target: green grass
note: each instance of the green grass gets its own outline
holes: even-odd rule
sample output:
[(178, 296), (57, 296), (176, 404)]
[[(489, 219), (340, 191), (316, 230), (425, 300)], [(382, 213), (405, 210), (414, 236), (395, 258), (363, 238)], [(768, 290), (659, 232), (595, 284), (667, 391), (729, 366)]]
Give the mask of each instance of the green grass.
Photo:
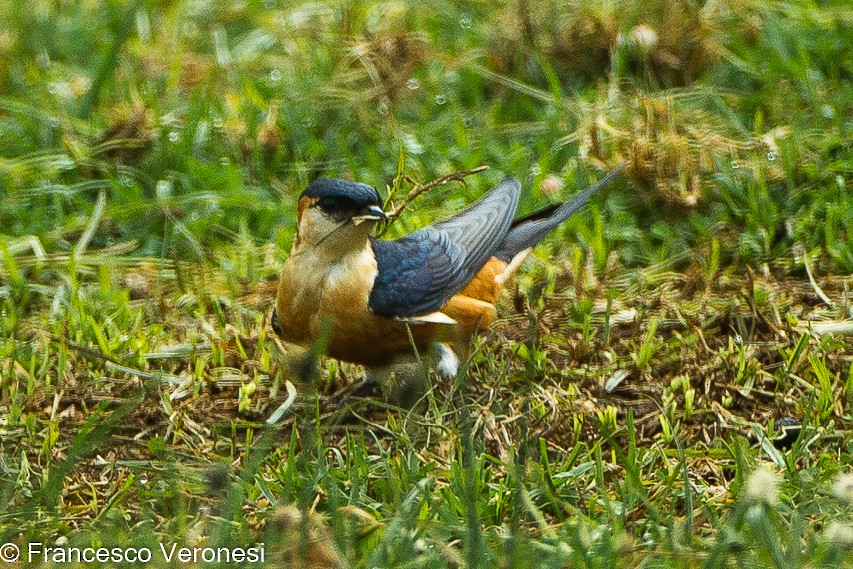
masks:
[[(264, 546), (265, 563), (297, 567), (470, 567), (819, 568), (853, 564), (853, 354), (850, 297), (853, 146), (853, 13), (845, 1), (607, 2), (424, 3), (382, 2), (35, 2), (0, 4), (0, 543), (151, 548), (153, 566), (167, 566), (159, 548)], [(485, 164), (491, 170), (433, 190), (414, 201), (388, 232), (398, 236), (468, 204), (507, 174), (523, 181), (522, 213), (571, 195), (626, 159), (628, 174), (540, 245), (503, 296), (498, 324), (481, 335), (465, 372), (453, 386), (435, 382), (413, 409), (361, 399), (342, 410), (338, 391), (360, 374), (356, 367), (322, 359), (308, 366), (298, 351), (276, 340), (268, 323), (277, 275), (293, 239), (296, 196), (319, 175), (346, 176), (404, 195), (414, 185)], [(799, 424), (795, 440), (778, 443), (778, 426)]]

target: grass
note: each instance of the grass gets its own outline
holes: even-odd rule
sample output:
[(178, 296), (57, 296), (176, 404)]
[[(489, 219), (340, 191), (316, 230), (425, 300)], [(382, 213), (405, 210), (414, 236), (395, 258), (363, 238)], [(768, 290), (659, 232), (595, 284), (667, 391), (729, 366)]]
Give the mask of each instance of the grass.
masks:
[[(169, 565), (160, 547), (264, 547), (264, 561), (240, 560), (230, 564), (306, 567), (839, 567), (853, 563), (853, 354), (850, 299), (853, 139), (853, 13), (844, 1), (584, 2), (417, 3), (388, 2), (43, 2), (0, 4), (0, 498), (0, 544), (150, 549), (153, 567)], [(482, 335), (456, 384), (434, 383), (413, 408), (360, 399), (341, 409), (339, 391), (360, 373), (354, 366), (304, 356), (275, 338), (268, 323), (278, 270), (292, 243), (296, 195), (318, 175), (348, 176), (394, 192), (395, 203), (420, 184), (487, 164), (491, 170), (422, 193), (388, 231), (398, 236), (468, 204), (506, 174), (522, 180), (522, 213), (571, 195), (625, 159), (628, 174), (540, 245), (501, 299), (499, 323)], [(35, 556), (28, 564), (66, 565), (61, 558)], [(134, 565), (114, 558), (88, 565)]]

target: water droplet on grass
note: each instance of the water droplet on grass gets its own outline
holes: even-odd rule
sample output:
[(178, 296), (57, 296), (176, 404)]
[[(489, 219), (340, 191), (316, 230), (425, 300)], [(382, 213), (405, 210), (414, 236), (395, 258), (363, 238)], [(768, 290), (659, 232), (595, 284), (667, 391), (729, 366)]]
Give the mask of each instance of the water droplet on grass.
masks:
[(216, 129), (220, 128), (223, 126), (223, 122), (222, 118), (218, 117), (214, 117), (216, 118), (213, 118), (213, 124)]
[(445, 95), (441, 94), (435, 96), (435, 103), (438, 105), (443, 105), (446, 103), (446, 99)]
[(179, 133), (176, 131), (171, 131), (168, 136), (169, 141), (174, 143), (178, 141), (180, 137)]
[(275, 69), (271, 70), (269, 75), (270, 79), (272, 82), (276, 82), (280, 81), (282, 77), (282, 72), (278, 69)]
[(462, 16), (464, 17), (460, 18), (459, 24), (462, 29), (467, 30), (471, 28), (472, 26), (472, 18), (469, 16)]
[(767, 153), (767, 157), (768, 161), (774, 161), (776, 158), (776, 153), (773, 151), (771, 151)]
[(424, 147), (418, 141), (415, 136), (409, 134), (405, 134), (402, 136), (402, 140), (408, 152), (415, 155), (424, 153)]
[(56, 167), (60, 170), (70, 170), (75, 168), (76, 164), (68, 155), (64, 155), (59, 157), (58, 157), (55, 163)]
[(230, 159), (227, 157), (221, 157), (219, 160), (220, 165), (223, 166), (228, 166), (230, 163)]
[(407, 82), (406, 85), (409, 90), (416, 90), (421, 87), (420, 86), (420, 81), (414, 78), (410, 78)]
[(732, 161), (731, 164), (731, 168), (734, 169), (739, 169), (740, 166), (738, 162), (736, 161)]
[(156, 185), (155, 190), (155, 195), (158, 200), (163, 200), (167, 199), (171, 196), (172, 192), (172, 185), (170, 181), (164, 180), (159, 180)]

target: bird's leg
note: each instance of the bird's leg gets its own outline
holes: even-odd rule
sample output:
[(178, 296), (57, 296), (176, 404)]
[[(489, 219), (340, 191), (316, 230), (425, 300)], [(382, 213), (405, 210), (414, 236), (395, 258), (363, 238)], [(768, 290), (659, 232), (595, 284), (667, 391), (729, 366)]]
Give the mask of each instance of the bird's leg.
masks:
[(367, 398), (374, 397), (381, 394), (381, 388), (383, 384), (383, 378), (387, 378), (390, 374), (390, 367), (378, 367), (374, 368), (366, 368), (364, 374), (360, 376), (351, 384), (346, 385), (334, 395), (334, 399), (339, 399), (339, 407), (343, 407), (347, 405), (357, 398)]
[(429, 374), (431, 366), (443, 382), (452, 381), (457, 376), (461, 361), (447, 343), (433, 343), (428, 358), (420, 359), (406, 357), (390, 365), (366, 367), (364, 375), (355, 383), (342, 389), (335, 396), (336, 400), (340, 395), (340, 406), (345, 406), (355, 398), (383, 396), (388, 401), (404, 408), (411, 408), (421, 399), (430, 387)]
[(398, 361), (390, 365), (365, 367), (365, 373), (352, 384), (348, 385), (335, 394), (334, 399), (340, 400), (339, 407), (344, 407), (359, 398), (380, 398), (404, 408), (411, 408), (425, 393), (428, 383), (427, 377), (429, 370), (423, 361), (407, 360)]
[(456, 379), (460, 366), (460, 359), (447, 343), (436, 342), (432, 344), (427, 357), (407, 364), (399, 364), (394, 367), (394, 373), (389, 384), (391, 388), (389, 395), (389, 400), (404, 408), (411, 409), (417, 408), (421, 403), (426, 404), (426, 396), (432, 388), (431, 369), (435, 371), (442, 383), (449, 383)]

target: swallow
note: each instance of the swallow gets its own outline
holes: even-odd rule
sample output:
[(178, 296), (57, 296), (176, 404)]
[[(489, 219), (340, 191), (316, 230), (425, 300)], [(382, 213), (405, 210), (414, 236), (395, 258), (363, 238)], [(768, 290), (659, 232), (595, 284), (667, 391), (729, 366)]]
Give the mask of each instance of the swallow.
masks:
[(564, 203), (554, 204), (527, 216), (515, 217), (522, 186), (514, 178), (505, 179), (472, 205), (447, 218), (395, 240), (381, 240), (371, 236), (377, 224), (388, 220), (378, 191), (367, 184), (337, 179), (317, 179), (300, 194), (297, 206), (297, 230), (291, 253), (282, 268), (272, 320), (273, 330), (285, 341), (308, 347), (323, 339), (326, 356), (372, 368), (389, 366), (431, 349), (437, 356), (436, 371), (444, 378), (455, 377), (460, 363), (456, 352), (465, 352), (477, 330), (488, 327), (496, 318), (496, 303), (507, 280), (516, 271), (537, 243), (587, 203), (590, 197), (613, 180), (623, 170), (623, 164), (596, 183)]

